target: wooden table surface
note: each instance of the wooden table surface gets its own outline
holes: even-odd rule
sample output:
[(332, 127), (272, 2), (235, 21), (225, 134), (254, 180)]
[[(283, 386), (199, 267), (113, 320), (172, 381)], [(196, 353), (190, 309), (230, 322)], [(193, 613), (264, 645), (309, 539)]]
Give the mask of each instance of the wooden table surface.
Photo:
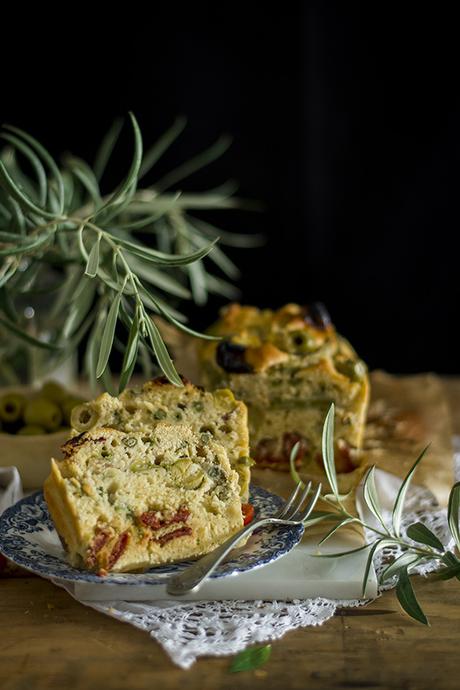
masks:
[[(187, 672), (174, 666), (162, 649), (143, 632), (98, 613), (76, 602), (64, 591), (40, 578), (0, 579), (0, 690), (38, 690), (45, 687), (60, 690), (116, 690), (160, 689), (209, 690), (240, 688), (297, 688), (301, 689), (368, 688), (421, 689), (440, 690), (460, 687), (460, 671), (458, 667), (458, 651), (460, 643), (460, 588), (457, 580), (435, 584), (419, 578), (415, 584), (420, 601), (431, 622), (431, 629), (415, 623), (401, 613), (393, 592), (387, 592), (367, 608), (343, 611), (321, 627), (295, 630), (273, 644), (270, 661), (258, 670), (236, 674), (229, 673), (230, 657), (201, 659)], [(460, 379), (445, 380), (452, 410), (454, 431), (460, 434)]]

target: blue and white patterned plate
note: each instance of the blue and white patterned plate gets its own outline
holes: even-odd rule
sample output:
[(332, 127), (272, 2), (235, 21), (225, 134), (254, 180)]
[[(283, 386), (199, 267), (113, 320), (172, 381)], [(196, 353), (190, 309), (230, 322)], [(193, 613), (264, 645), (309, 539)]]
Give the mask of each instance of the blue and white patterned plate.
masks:
[[(20, 501), (5, 511), (0, 518), (0, 552), (15, 563), (45, 578), (55, 578), (77, 582), (134, 585), (148, 585), (163, 584), (168, 577), (179, 572), (192, 563), (192, 560), (155, 567), (143, 573), (110, 573), (103, 578), (93, 573), (72, 567), (67, 561), (65, 552), (57, 535), (42, 492), (40, 491)], [(271, 528), (263, 528), (255, 531), (245, 546), (232, 552), (232, 557), (218, 567), (211, 577), (216, 578), (234, 575), (267, 565), (281, 557), (294, 548), (301, 539), (304, 529), (302, 525)], [(283, 503), (283, 499), (257, 486), (252, 485), (250, 491), (250, 502), (254, 505), (256, 518), (275, 514)]]

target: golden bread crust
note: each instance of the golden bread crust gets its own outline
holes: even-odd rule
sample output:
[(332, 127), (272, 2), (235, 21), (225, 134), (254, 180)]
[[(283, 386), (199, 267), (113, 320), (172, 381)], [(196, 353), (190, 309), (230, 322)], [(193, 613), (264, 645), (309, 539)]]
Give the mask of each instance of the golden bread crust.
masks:
[(363, 438), (369, 395), (369, 380), (366, 367), (347, 340), (337, 333), (324, 306), (317, 303), (307, 307), (289, 303), (277, 311), (233, 304), (221, 310), (220, 318), (208, 331), (213, 334), (222, 336), (223, 340), (201, 342), (197, 344), (204, 384), (210, 388), (227, 386), (248, 405), (251, 453), (260, 466), (288, 470), (290, 451), (295, 442), (302, 440), (302, 461), (308, 465), (321, 463), (321, 435), (323, 420), (332, 401), (336, 406), (336, 431), (335, 438), (336, 460), (339, 471), (350, 472), (361, 462), (360, 450)]

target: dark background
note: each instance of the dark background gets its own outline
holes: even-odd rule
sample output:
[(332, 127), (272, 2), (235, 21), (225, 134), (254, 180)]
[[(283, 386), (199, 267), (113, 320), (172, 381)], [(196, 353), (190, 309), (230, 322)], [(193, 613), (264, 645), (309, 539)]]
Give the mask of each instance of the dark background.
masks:
[[(256, 3), (222, 2), (217, 9), (208, 3), (126, 6), (118, 20), (115, 13), (98, 22), (89, 11), (61, 17), (27, 14), (27, 22), (2, 15), (0, 119), (27, 128), (56, 154), (67, 148), (90, 160), (100, 139), (114, 117), (132, 109), (138, 118), (148, 145), (180, 114), (188, 115), (188, 129), (158, 167), (158, 175), (209, 145), (224, 131), (234, 135), (234, 144), (222, 159), (181, 187), (198, 190), (216, 186), (231, 176), (240, 180), (240, 195), (264, 201), (265, 213), (224, 212), (216, 220), (228, 230), (265, 232), (268, 244), (259, 250), (233, 250), (232, 256), (243, 270), (243, 302), (269, 306), (320, 299), (327, 304), (335, 322), (369, 364), (397, 372), (428, 370), (460, 374), (456, 330), (458, 291), (459, 142), (458, 31), (452, 3), (422, 6), (414, 3), (317, 2)], [(128, 129), (112, 174), (114, 185), (125, 171), (130, 142)], [(214, 318), (217, 304), (192, 312), (192, 324), (200, 327)]]

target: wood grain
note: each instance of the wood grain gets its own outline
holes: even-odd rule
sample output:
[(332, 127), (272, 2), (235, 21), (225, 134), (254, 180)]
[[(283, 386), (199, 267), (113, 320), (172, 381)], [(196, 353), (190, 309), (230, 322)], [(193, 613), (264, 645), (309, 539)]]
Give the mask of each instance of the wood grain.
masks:
[(144, 633), (85, 607), (74, 600), (64, 591), (37, 577), (19, 580), (6, 580), (1, 583), (2, 645), (0, 652), (0, 687), (4, 690), (78, 689), (85, 690), (134, 690), (159, 688), (166, 690), (177, 688), (208, 690), (237, 688), (290, 688), (294, 689), (339, 688), (425, 688), (440, 690), (458, 687), (458, 647), (460, 632), (460, 604), (458, 582), (435, 583), (419, 580), (415, 585), (432, 625), (428, 629), (401, 615), (393, 593), (386, 593), (369, 607), (385, 612), (373, 616), (366, 613), (349, 615), (346, 609), (322, 627), (293, 631), (274, 644), (270, 661), (260, 670), (235, 675), (228, 672), (230, 658), (212, 658), (199, 660), (188, 672), (174, 666), (159, 646)]
[[(161, 648), (144, 633), (79, 604), (64, 591), (41, 579), (31, 578), (0, 580), (0, 690), (128, 690), (181, 688), (188, 690), (282, 688), (303, 690), (357, 688), (432, 690), (448, 690), (459, 687), (458, 654), (460, 639), (460, 583), (455, 580), (443, 584), (417, 578), (415, 588), (431, 623), (430, 629), (413, 622), (401, 613), (393, 592), (388, 592), (361, 612), (343, 610), (324, 626), (293, 631), (274, 644), (269, 662), (262, 669), (237, 675), (228, 673), (230, 658), (212, 658), (199, 660), (188, 672), (174, 666)], [(446, 381), (446, 390), (452, 405), (454, 430), (460, 433), (460, 379)]]

